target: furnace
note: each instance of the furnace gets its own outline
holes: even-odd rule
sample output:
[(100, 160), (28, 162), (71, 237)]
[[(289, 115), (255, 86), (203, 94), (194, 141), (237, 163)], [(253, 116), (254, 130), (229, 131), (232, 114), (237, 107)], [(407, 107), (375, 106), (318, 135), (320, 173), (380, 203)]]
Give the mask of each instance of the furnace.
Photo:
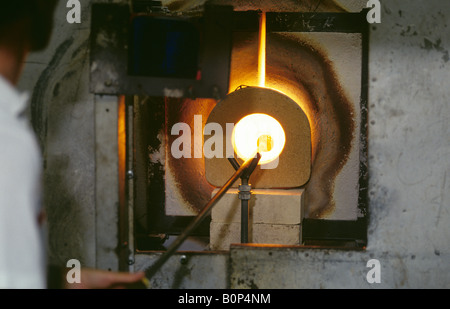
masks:
[[(224, 135), (222, 139), (233, 145), (232, 157), (242, 161), (252, 157), (257, 152), (261, 153), (260, 165), (253, 171), (250, 181), (253, 188), (257, 189), (250, 200), (250, 237), (252, 243), (267, 243), (291, 245), (301, 245), (302, 199), (304, 189), (299, 189), (309, 180), (311, 168), (311, 134), (308, 119), (298, 104), (284, 94), (268, 88), (254, 87), (243, 87), (229, 94), (223, 101), (219, 102), (210, 114), (207, 123), (217, 123), (224, 126), (228, 123), (236, 124), (231, 136)], [(238, 192), (230, 191), (213, 210), (210, 232), (210, 245), (212, 249), (227, 249), (231, 243), (239, 242), (239, 217), (234, 214), (241, 211), (235, 207), (239, 196)], [(216, 187), (220, 187), (233, 170), (225, 158), (230, 155), (223, 152), (222, 156), (205, 159), (206, 180)]]
[[(366, 126), (367, 112), (367, 24), (364, 13), (328, 13), (247, 9), (236, 10), (231, 6), (208, 1), (202, 6), (180, 11), (172, 11), (151, 0), (150, 6), (105, 4), (94, 5), (91, 54), (91, 91), (97, 94), (121, 96), (125, 112), (123, 118), (125, 129), (122, 202), (124, 217), (123, 225), (128, 253), (172, 250), (174, 242), (185, 250), (213, 252), (226, 251), (234, 244), (243, 242), (271, 246), (320, 246), (325, 245), (359, 247), (365, 246), (367, 159)], [(241, 177), (248, 169), (232, 179), (243, 165), (252, 167), (246, 178)], [(183, 243), (176, 243), (179, 236), (184, 236)], [(211, 212), (204, 212), (205, 206), (211, 206)], [(225, 184), (233, 179), (225, 191)]]

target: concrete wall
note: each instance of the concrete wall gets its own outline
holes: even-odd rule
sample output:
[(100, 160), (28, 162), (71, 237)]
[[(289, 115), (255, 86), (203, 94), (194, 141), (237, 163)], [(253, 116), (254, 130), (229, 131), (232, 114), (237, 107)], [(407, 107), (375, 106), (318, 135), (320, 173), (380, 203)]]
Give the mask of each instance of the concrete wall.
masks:
[(59, 1), (56, 11), (53, 35), (49, 47), (43, 52), (31, 54), (26, 62), (19, 88), (28, 91), (31, 95), (30, 113), (41, 144), (44, 157), (44, 202), (48, 220), (49, 245), (48, 252), (51, 263), (63, 265), (71, 258), (79, 259), (83, 266), (95, 266), (95, 194), (94, 107), (93, 103), (94, 97), (88, 90), (89, 67), (90, 3), (82, 0), (82, 24), (69, 24), (66, 20), (67, 9), (66, 5), (67, 1)]
[[(297, 287), (350, 288), (415, 288), (450, 287), (450, 146), (449, 116), (450, 112), (450, 71), (449, 52), (450, 2), (437, 0), (427, 1), (392, 1), (382, 1), (381, 23), (371, 26), (369, 72), (369, 114), (370, 218), (368, 246), (364, 252), (289, 248), (268, 249), (235, 247), (227, 258), (217, 257), (210, 259), (211, 266), (217, 263), (216, 269), (229, 269), (228, 279), (210, 280), (207, 287), (248, 287), (271, 288)], [(95, 266), (95, 203), (94, 98), (88, 91), (88, 76), (89, 1), (83, 1), (82, 24), (69, 25), (65, 20), (65, 1), (60, 1), (56, 18), (55, 34), (49, 48), (43, 53), (31, 55), (26, 64), (20, 88), (31, 92), (35, 126), (43, 143), (45, 163), (45, 200), (49, 222), (49, 255), (52, 262), (61, 264), (72, 258), (79, 258), (83, 266)], [(164, 275), (169, 278), (172, 270), (178, 276), (176, 285), (166, 279), (157, 287), (205, 287), (202, 283), (210, 268), (205, 267), (204, 255), (199, 255), (203, 269), (180, 277), (176, 267), (168, 268)], [(370, 269), (365, 265), (369, 259), (379, 259), (381, 267), (381, 283), (368, 284), (365, 276)], [(153, 257), (140, 256), (141, 262), (136, 269), (143, 268)], [(191, 260), (195, 266), (195, 254)]]

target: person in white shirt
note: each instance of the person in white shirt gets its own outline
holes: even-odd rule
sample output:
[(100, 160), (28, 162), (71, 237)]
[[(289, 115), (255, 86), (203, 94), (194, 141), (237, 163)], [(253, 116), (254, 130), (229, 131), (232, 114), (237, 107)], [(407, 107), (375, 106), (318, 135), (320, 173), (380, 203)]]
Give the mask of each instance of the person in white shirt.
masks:
[[(19, 93), (15, 88), (20, 76), (23, 64), (29, 52), (43, 50), (48, 43), (52, 27), (53, 13), (57, 0), (8, 0), (0, 2), (0, 288), (47, 288), (48, 284), (45, 248), (40, 225), (42, 219), (40, 201), (42, 164), (40, 150), (35, 136), (24, 114), (27, 102), (27, 95)], [(82, 269), (81, 284), (64, 282), (65, 276), (61, 275), (61, 287), (72, 288), (95, 288), (126, 287), (143, 279), (144, 273), (128, 274), (89, 269)]]

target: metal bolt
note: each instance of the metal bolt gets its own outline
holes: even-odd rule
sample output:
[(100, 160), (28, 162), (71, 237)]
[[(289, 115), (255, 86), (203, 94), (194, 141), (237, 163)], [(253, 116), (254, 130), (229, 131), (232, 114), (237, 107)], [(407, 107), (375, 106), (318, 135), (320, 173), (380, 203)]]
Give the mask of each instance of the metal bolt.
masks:
[(194, 100), (195, 98), (193, 88), (193, 86), (189, 86), (187, 89), (187, 95), (189, 98)]
[(238, 191), (246, 192), (250, 192), (251, 190), (251, 186), (249, 185), (241, 185), (243, 184), (239, 185), (238, 189), (240, 190)]
[(180, 258), (180, 262), (183, 266), (184, 265), (187, 263), (187, 259), (186, 255), (182, 255)]
[(128, 261), (128, 265), (133, 265), (135, 262), (133, 258), (129, 258)]
[(250, 200), (251, 198), (251, 193), (249, 192), (239, 192), (238, 197), (241, 200)]
[(218, 86), (213, 86), (212, 91), (212, 96), (215, 100), (219, 101), (221, 99), (220, 94), (220, 90)]
[(128, 170), (127, 173), (127, 178), (130, 179), (134, 178), (134, 174), (133, 170)]
[(243, 186), (242, 184), (238, 186), (239, 191), (238, 198), (242, 200), (250, 200), (251, 196), (251, 186), (249, 185), (244, 184)]

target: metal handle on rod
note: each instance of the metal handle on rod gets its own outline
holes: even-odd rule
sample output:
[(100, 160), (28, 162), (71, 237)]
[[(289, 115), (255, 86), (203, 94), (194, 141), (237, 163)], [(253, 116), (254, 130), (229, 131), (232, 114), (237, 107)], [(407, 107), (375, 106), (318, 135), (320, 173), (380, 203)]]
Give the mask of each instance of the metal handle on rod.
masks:
[(225, 184), (217, 193), (204, 207), (201, 211), (196, 217), (176, 239), (169, 247), (159, 258), (153, 265), (148, 268), (145, 272), (147, 278), (151, 278), (169, 258), (170, 258), (186, 239), (189, 235), (200, 223), (210, 212), (215, 203), (220, 199), (233, 184), (237, 179), (243, 175), (248, 175), (248, 177), (257, 165), (261, 157), (259, 152), (256, 157), (249, 159), (243, 163), (233, 175), (229, 179)]

